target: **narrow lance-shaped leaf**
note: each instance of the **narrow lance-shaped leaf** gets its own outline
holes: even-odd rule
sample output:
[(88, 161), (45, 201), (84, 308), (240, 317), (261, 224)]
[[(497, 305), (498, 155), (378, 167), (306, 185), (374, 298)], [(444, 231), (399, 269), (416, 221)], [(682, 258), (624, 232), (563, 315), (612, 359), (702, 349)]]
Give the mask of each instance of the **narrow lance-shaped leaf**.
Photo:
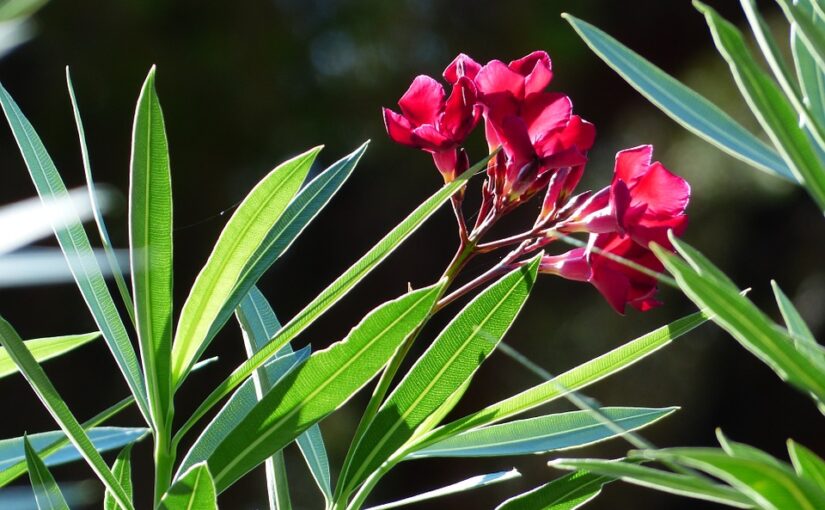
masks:
[(696, 312), (655, 330), (545, 382), (455, 421), (442, 426), (423, 436), (407, 449), (409, 454), (462, 432), (474, 429), (495, 423), (550, 402), (568, 393), (585, 387), (622, 370), (669, 344), (675, 339), (687, 333), (706, 321), (709, 317), (703, 312)]
[(0, 341), (5, 347), (43, 404), (74, 445), (82, 454), (92, 469), (108, 490), (112, 492), (119, 504), (126, 510), (132, 510), (132, 506), (123, 490), (103, 459), (93, 445), (88, 436), (71, 412), (42, 369), (26, 348), (22, 340), (10, 324), (0, 316)]
[(217, 510), (217, 495), (214, 482), (206, 463), (201, 463), (196, 465), (174, 483), (160, 501), (158, 506), (158, 510)]
[(225, 226), (209, 258), (197, 278), (181, 311), (172, 351), (172, 370), (175, 386), (179, 385), (209, 344), (211, 328), (248, 264), (264, 241), (267, 235), (300, 187), (317, 155), (323, 147), (316, 147), (281, 164), (261, 180), (245, 198)]
[(327, 168), (300, 190), (290, 203), (268, 234), (254, 255), (247, 263), (230, 295), (214, 322), (208, 337), (212, 338), (228, 319), (264, 273), (292, 244), (308, 225), (323, 209), (351, 175), (367, 148), (367, 141), (354, 151)]
[(808, 479), (818, 486), (820, 489), (825, 490), (825, 461), (810, 450), (803, 446), (789, 439), (788, 444), (788, 451), (795, 470), (798, 475)]
[(805, 350), (821, 359), (825, 360), (825, 351), (823, 351), (805, 322), (792, 302), (781, 289), (776, 282), (772, 280), (771, 283), (777, 303), (789, 333), (793, 338), (795, 343), (800, 350)]
[(736, 27), (718, 15), (716, 11), (698, 1), (693, 2), (705, 16), (718, 49), (728, 63), (740, 91), (755, 116), (788, 166), (800, 182), (804, 185), (821, 209), (825, 210), (825, 175), (813, 146), (803, 129), (798, 125), (796, 113), (789, 102), (776, 85), (759, 66), (750, 53), (741, 34)]
[(55, 480), (43, 462), (38, 456), (28, 441), (24, 437), (24, 446), (26, 459), (29, 469), (29, 473), (38, 509), (39, 510), (70, 510)]
[(598, 496), (606, 483), (613, 481), (612, 477), (601, 476), (583, 471), (579, 471), (556, 479), (531, 491), (519, 495), (505, 501), (500, 505), (495, 510), (573, 510), (581, 507)]
[[(119, 453), (112, 468), (113, 473), (120, 483), (128, 497), (131, 499), (133, 495), (133, 490), (131, 474), (131, 451), (132, 445), (130, 444)], [(119, 510), (119, 507), (111, 492), (106, 491), (104, 498), (104, 510)]]
[(446, 184), (417, 208), (352, 266), (308, 304), (291, 320), (264, 346), (243, 364), (234, 370), (231, 375), (214, 389), (184, 424), (176, 435), (177, 441), (184, 434), (219, 401), (230, 393), (283, 346), (292, 340), (345, 295), (374, 269), (421, 225), (428, 218), (475, 174), (483, 169), (491, 156), (488, 156), (452, 181)]
[[(81, 455), (74, 446), (67, 441), (57, 448), (51, 446), (67, 436), (61, 430), (26, 435), (27, 439), (47, 466), (54, 466), (68, 463), (81, 459)], [(122, 447), (142, 439), (148, 434), (149, 429), (137, 427), (104, 427), (87, 428), (87, 435), (97, 451), (101, 453)], [(0, 470), (5, 474), (6, 470), (11, 469), (24, 459), (23, 437), (0, 440)]]
[(729, 154), (759, 169), (793, 182), (797, 181), (780, 156), (715, 105), (593, 25), (564, 13), (565, 18), (594, 52), (640, 93), (683, 127)]
[[(241, 303), (237, 310), (237, 316), (244, 333), (244, 342), (247, 355), (250, 356), (269, 341), (281, 326), (271, 306), (258, 288), (253, 286), (251, 290)], [(332, 498), (331, 481), (328, 458), (319, 425), (315, 424), (299, 436), (296, 441), (315, 481), (328, 505)], [(275, 478), (278, 472), (284, 472), (282, 453), (280, 459), (276, 458), (280, 453), (276, 452), (274, 456), (266, 461), (267, 479), (271, 489), (277, 489), (277, 491), (270, 490), (270, 498), (275, 494), (288, 494), (288, 484), (284, 476), (280, 482)], [(267, 371), (258, 368), (253, 378), (258, 401), (279, 381), (269, 376)], [(286, 344), (277, 355), (287, 355), (293, 352), (290, 344)]]
[[(122, 373), (143, 415), (149, 423), (150, 417), (142, 373), (133, 347), (104, 280), (86, 234), (76, 215), (62, 219), (53, 223), (54, 231), (81, 292)], [(67, 190), (55, 166), (36, 132), (4, 87), (0, 86), (0, 101), (41, 200), (47, 206), (66, 197)]]
[[(70, 443), (68, 438), (62, 432), (56, 431), (42, 434), (52, 436), (40, 446), (34, 445), (38, 453), (48, 464), (58, 455), (51, 455), (57, 452), (61, 453), (65, 452), (73, 454), (75, 457), (68, 458), (66, 462), (72, 461), (82, 457)], [(99, 413), (81, 425), (85, 430), (89, 430), (90, 438), (98, 451), (102, 450), (95, 441), (95, 427), (103, 423), (134, 403), (134, 397), (127, 397), (116, 404)], [(6, 462), (4, 467), (0, 468), (0, 487), (4, 486), (26, 472), (27, 467), (22, 454), (16, 457), (22, 460)], [(6, 440), (0, 443), (4, 445), (18, 441), (22, 441), (22, 437), (12, 440)], [(40, 434), (29, 435), (30, 440), (34, 443)], [(9, 458), (0, 454), (0, 460)], [(149, 429), (142, 429), (145, 434)], [(114, 447), (122, 447), (124, 443)], [(0, 451), (4, 450), (0, 446)]]
[(93, 215), (107, 260), (122, 300), (133, 324), (135, 323), (134, 308), (130, 293), (111, 241), (103, 216), (102, 208), (99, 202), (97, 187), (95, 185), (91, 170), (91, 163), (86, 141), (84, 125), (83, 125), (68, 66), (66, 66), (66, 80), (74, 115), (78, 135), (86, 182), (86, 186)]
[[(795, 25), (800, 38), (810, 53), (818, 63), (821, 69), (825, 69), (825, 31), (823, 31), (822, 24), (815, 21), (812, 11), (797, 3), (790, 3), (786, 0), (777, 0), (787, 19)], [(815, 0), (812, 3), (816, 10), (816, 5)]]
[[(40, 362), (48, 360), (69, 352), (98, 338), (102, 335), (98, 332), (84, 334), (59, 336), (25, 341), (26, 346), (36, 360)], [(17, 367), (9, 355), (4, 348), (0, 347), (0, 378), (19, 372)]]
[(522, 475), (515, 469), (504, 471), (474, 476), (465, 480), (444, 487), (392, 502), (370, 507), (365, 510), (385, 510), (413, 504), (438, 498), (481, 488), (494, 484), (518, 478)]
[(652, 460), (672, 462), (705, 472), (726, 482), (755, 502), (758, 507), (785, 510), (813, 510), (825, 507), (825, 491), (821, 490), (809, 480), (797, 477), (790, 467), (774, 462), (763, 462), (750, 458), (733, 457), (718, 449), (706, 448), (674, 448), (662, 450), (644, 451), (638, 453), (640, 457)]
[(513, 322), (528, 297), (536, 278), (541, 255), (537, 255), (529, 264), (512, 271), (476, 297), (457, 314), (410, 370), (383, 404), (357, 443), (352, 447), (354, 451), (343, 469), (339, 482), (342, 486), (342, 494), (347, 495), (419, 431), (421, 424), (470, 379), (486, 358), (491, 354)]
[[(581, 447), (617, 437), (615, 430), (606, 425), (589, 411), (574, 411), (514, 421), (473, 430), (449, 438), (412, 454), (407, 458), (454, 457), (480, 457), (503, 456), (546, 453), (551, 451)], [(601, 414), (626, 431), (633, 431), (654, 423), (674, 412), (678, 408), (645, 408), (608, 407), (599, 409)]]
[[(249, 413), (258, 401), (252, 378), (250, 378), (237, 390), (199, 435), (180, 464), (175, 479), (179, 478), (196, 464), (207, 460), (228, 435)], [(263, 367), (271, 380), (277, 382), (304, 363), (310, 357), (310, 348), (308, 346), (295, 352), (276, 357)]]
[[(802, 40), (797, 23), (791, 23), (791, 48), (794, 59), (797, 75), (806, 105), (819, 122), (825, 124), (825, 71), (825, 66), (820, 68), (815, 58)], [(823, 27), (823, 22), (814, 12), (808, 0), (796, 0), (795, 4), (804, 10), (807, 16), (815, 26)]]
[(786, 64), (780, 50), (772, 36), (769, 28), (759, 11), (754, 0), (741, 0), (742, 6), (762, 53), (783, 93), (800, 119), (804, 121), (808, 131), (815, 140), (818, 146), (814, 148), (821, 151), (825, 149), (825, 132), (822, 122), (816, 118), (805, 103), (803, 95)]
[(561, 469), (580, 470), (585, 470), (596, 476), (600, 476), (622, 480), (629, 483), (678, 495), (686, 496), (740, 508), (752, 508), (755, 504), (750, 498), (731, 488), (697, 476), (692, 476), (641, 466), (637, 464), (596, 459), (559, 459), (549, 462), (550, 466)]
[(129, 222), (131, 266), (136, 326), (144, 372), (155, 430), (164, 431), (168, 428), (172, 410), (171, 350), (172, 346), (172, 249), (172, 195), (168, 148), (162, 110), (155, 90), (155, 68), (152, 67), (144, 83), (137, 103), (133, 126), (130, 174)]
[(405, 338), (427, 318), (444, 284), (443, 280), (435, 285), (412, 292), (382, 305), (371, 312), (344, 339), (325, 350), (316, 353), (303, 365), (268, 392), (264, 397), (218, 447), (208, 461), (220, 493), (244, 474), (261, 463), (272, 454), (288, 444), (304, 431), (344, 404), (379, 372)]
[[(818, 363), (816, 358), (796, 349), (792, 338), (775, 326), (771, 320), (746, 298), (740, 295), (738, 289), (728, 281), (720, 280), (712, 275), (719, 270), (700, 254), (683, 242), (671, 237), (675, 247), (689, 259), (692, 266), (658, 246), (653, 246), (654, 252), (676, 279), (679, 286), (686, 295), (699, 306), (706, 308), (715, 315), (713, 320), (729, 333), (745, 347), (767, 364), (783, 379), (814, 396), (820, 402), (825, 402), (825, 364)], [(698, 267), (704, 271), (704, 275), (697, 273)]]

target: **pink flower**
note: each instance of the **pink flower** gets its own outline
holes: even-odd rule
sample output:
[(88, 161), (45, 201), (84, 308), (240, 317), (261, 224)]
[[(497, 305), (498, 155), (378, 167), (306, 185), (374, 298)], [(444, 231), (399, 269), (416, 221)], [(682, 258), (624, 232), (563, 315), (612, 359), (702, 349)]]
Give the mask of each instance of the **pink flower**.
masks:
[(496, 193), (511, 203), (528, 198), (547, 184), (554, 170), (574, 166), (579, 177), (595, 135), (593, 125), (572, 114), (572, 102), (564, 94), (543, 92), (552, 79), (551, 61), (545, 52), (533, 52), (525, 57), (514, 61), (507, 65), (495, 59), (477, 70), (477, 64), (464, 59), (460, 61), (464, 68), (476, 73), (475, 80), (480, 102), (484, 105), (485, 131), (490, 151), (501, 145), (504, 154), (488, 169)]
[(382, 109), (388, 135), (398, 143), (423, 150), (432, 153), (436, 166), (448, 182), (454, 179), (456, 172), (462, 170), (463, 159), (459, 153), (458, 148), (477, 124), (482, 110), (476, 100), (476, 90), (472, 79), (466, 76), (457, 76), (451, 94), (447, 97), (441, 84), (429, 76), (420, 75), (416, 77), (407, 91), (398, 102), (401, 114), (386, 108)]
[(636, 243), (628, 236), (624, 236), (614, 233), (593, 235), (589, 248), (577, 248), (560, 255), (545, 255), (542, 259), (540, 267), (541, 272), (560, 276), (572, 280), (589, 282), (601, 293), (611, 307), (621, 314), (625, 313), (627, 304), (641, 311), (646, 311), (662, 304), (654, 298), (657, 290), (657, 279), (634, 268), (618, 260), (614, 260), (610, 255), (616, 256), (648, 269), (655, 273), (661, 273), (664, 267), (649, 249)]

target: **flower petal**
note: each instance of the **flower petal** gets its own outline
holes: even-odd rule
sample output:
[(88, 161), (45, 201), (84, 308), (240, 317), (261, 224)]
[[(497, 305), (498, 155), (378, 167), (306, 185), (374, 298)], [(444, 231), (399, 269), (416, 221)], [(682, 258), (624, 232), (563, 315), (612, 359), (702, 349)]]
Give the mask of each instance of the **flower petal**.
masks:
[(413, 147), (419, 147), (413, 140), (412, 135), (412, 128), (408, 120), (403, 116), (387, 108), (383, 108), (382, 111), (385, 125), (387, 132), (391, 139), (397, 143)]
[(581, 281), (589, 281), (592, 273), (585, 248), (576, 248), (560, 255), (543, 255), (540, 265), (539, 271), (543, 273), (557, 275), (570, 280)]
[(525, 96), (541, 92), (547, 87), (553, 77), (551, 60), (546, 52), (542, 51), (534, 51), (526, 56), (514, 61), (510, 62), (509, 68), (525, 77)]
[(424, 125), (416, 128), (412, 131), (412, 138), (415, 144), (424, 150), (431, 152), (437, 152), (453, 148), (455, 144), (441, 133), (433, 125)]
[(465, 76), (471, 80), (475, 79), (481, 67), (481, 65), (464, 53), (460, 53), (445, 69), (443, 73), (445, 80), (451, 84), (455, 84), (461, 76)]
[(505, 92), (520, 100), (524, 98), (524, 76), (512, 70), (502, 62), (498, 60), (492, 60), (480, 69), (475, 79), (476, 86), (482, 95), (487, 95)]
[(670, 172), (658, 161), (649, 166), (648, 171), (641, 175), (632, 188), (633, 201), (648, 205), (646, 215), (651, 215), (658, 218), (669, 217), (683, 213), (688, 205), (690, 194), (690, 187), (686, 180)]
[(442, 85), (432, 78), (425, 75), (419, 75), (414, 80), (409, 88), (401, 98), (398, 103), (404, 116), (408, 118), (413, 125), (435, 124), (439, 113), (444, 110), (445, 97), (445, 93)]
[(441, 132), (458, 144), (462, 143), (476, 125), (480, 117), (480, 108), (476, 103), (476, 93), (474, 84), (469, 78), (463, 77), (458, 80), (446, 102), (444, 111), (439, 120), (438, 127)]
[(567, 126), (571, 119), (572, 103), (569, 98), (563, 94), (555, 93), (538, 93), (531, 96), (525, 100), (522, 109), (522, 113), (524, 120), (527, 125), (531, 140), (536, 141), (546, 136), (551, 132), (558, 130)]
[(636, 180), (642, 176), (648, 169), (650, 165), (653, 151), (652, 145), (643, 145), (638, 147), (621, 151), (616, 156), (614, 174), (614, 179), (622, 179), (628, 186), (632, 188)]

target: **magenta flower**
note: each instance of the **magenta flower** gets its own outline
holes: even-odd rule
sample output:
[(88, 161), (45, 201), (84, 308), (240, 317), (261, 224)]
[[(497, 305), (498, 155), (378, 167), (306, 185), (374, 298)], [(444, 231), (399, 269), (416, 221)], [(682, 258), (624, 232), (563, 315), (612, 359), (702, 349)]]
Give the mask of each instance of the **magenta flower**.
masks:
[(448, 98), (441, 84), (429, 76), (421, 75), (416, 77), (407, 91), (398, 102), (401, 114), (386, 108), (382, 109), (388, 135), (398, 143), (423, 150), (432, 153), (435, 163), (447, 182), (453, 180), (456, 174), (466, 168), (466, 158), (458, 151), (460, 146), (479, 121), (481, 108), (476, 101), (476, 89), (472, 80), (465, 76), (458, 76)]

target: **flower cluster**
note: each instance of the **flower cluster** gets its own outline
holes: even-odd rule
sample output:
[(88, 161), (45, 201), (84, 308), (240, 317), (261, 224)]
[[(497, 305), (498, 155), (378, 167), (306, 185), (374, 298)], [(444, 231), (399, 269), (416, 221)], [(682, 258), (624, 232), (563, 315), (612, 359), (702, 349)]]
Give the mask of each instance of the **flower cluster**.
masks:
[[(523, 262), (523, 257), (556, 240), (583, 233), (588, 235), (587, 244), (557, 255), (543, 255), (541, 272), (592, 283), (620, 314), (628, 304), (643, 311), (658, 305), (656, 274), (664, 269), (649, 247), (651, 241), (671, 250), (668, 231), (681, 235), (688, 221), (685, 212), (691, 191), (687, 182), (652, 160), (652, 146), (642, 146), (618, 152), (611, 184), (598, 192), (587, 191), (574, 195), (595, 139), (595, 126), (573, 113), (573, 103), (567, 95), (547, 90), (554, 74), (548, 53), (537, 51), (507, 64), (495, 59), (482, 66), (467, 55), (459, 54), (442, 74), (451, 89), (449, 97), (440, 83), (429, 76), (417, 76), (398, 104), (401, 114), (385, 108), (383, 112), (387, 132), (394, 141), (432, 153), (436, 166), (447, 183), (469, 167), (469, 157), (462, 145), (482, 119), (491, 157), (482, 191), (482, 202), (473, 232), (462, 232), (462, 242), (482, 252), (517, 245), (501, 262), (499, 270)], [(536, 195), (546, 189), (540, 212), (531, 231), (499, 241), (481, 243), (481, 239), (498, 219)], [(459, 201), (456, 210), (461, 228), (466, 229)]]

